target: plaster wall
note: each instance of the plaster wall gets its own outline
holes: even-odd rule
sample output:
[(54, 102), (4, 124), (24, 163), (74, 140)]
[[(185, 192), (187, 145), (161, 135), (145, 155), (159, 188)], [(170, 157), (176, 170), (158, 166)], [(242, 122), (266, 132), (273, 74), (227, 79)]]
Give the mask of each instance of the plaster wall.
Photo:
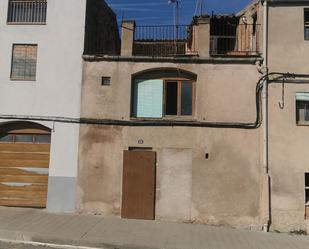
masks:
[[(46, 25), (8, 25), (6, 22), (8, 5), (8, 1), (1, 1), (0, 6), (0, 51), (1, 55), (0, 62), (1, 66), (0, 71), (0, 114), (7, 114), (37, 115), (54, 116), (79, 117), (80, 92), (82, 69), (82, 63), (81, 56), (83, 52), (84, 31), (85, 21), (86, 1), (82, 0), (54, 0), (48, 1), (47, 14), (47, 20)], [(37, 71), (36, 81), (11, 81), (10, 78), (12, 47), (14, 43), (19, 44), (38, 44)]]
[(305, 172), (309, 172), (309, 167), (308, 150), (309, 144), (308, 140), (309, 134), (309, 130), (307, 126), (296, 126), (296, 107), (295, 98), (296, 92), (309, 92), (309, 85), (300, 85), (296, 86), (287, 84), (285, 85), (284, 104), (284, 108), (280, 109), (278, 102), (282, 102), (282, 84), (270, 85), (269, 92), (269, 165), (271, 180), (271, 198), (272, 230), (288, 231), (287, 232), (301, 229), (306, 230), (307, 223), (304, 218), (305, 212)]
[[(256, 117), (255, 110), (255, 89), (259, 74), (256, 69), (255, 65), (239, 64), (184, 64), (162, 63), (151, 63), (115, 62), (108, 61), (104, 62), (85, 62), (84, 67), (82, 93), (81, 117), (86, 118), (121, 119), (126, 120), (130, 120), (131, 82), (132, 75), (145, 70), (159, 68), (179, 68), (194, 73), (198, 76), (196, 84), (196, 112), (195, 119), (201, 121), (231, 122), (235, 121), (240, 122), (254, 122)], [(111, 86), (101, 86), (101, 76), (106, 76), (111, 77)]]
[[(283, 90), (281, 82), (270, 84), (269, 91), (269, 166), (271, 178), (271, 200), (272, 230), (287, 231), (287, 232), (301, 229), (305, 230), (308, 226), (308, 222), (304, 219), (305, 211), (305, 190), (304, 173), (309, 171), (309, 160), (307, 156), (309, 144), (308, 140), (309, 134), (309, 130), (307, 126), (296, 126), (296, 106), (295, 97), (297, 92), (309, 92), (309, 82), (306, 84), (291, 84), (287, 81)], [(269, 72), (309, 73), (308, 67), (309, 45), (309, 41), (304, 40), (304, 8), (309, 6), (296, 5), (286, 5), (276, 5), (270, 6), (269, 11)], [(282, 110), (279, 106), (279, 102), (284, 104)]]
[[(79, 207), (82, 212), (100, 213), (106, 216), (121, 216), (121, 195), (123, 151), (131, 147), (150, 147), (157, 152), (156, 217), (159, 220), (188, 221), (193, 222), (257, 229), (261, 228), (260, 214), (261, 180), (260, 148), (259, 129), (253, 130), (177, 127), (123, 127), (83, 125), (80, 130), (79, 171), (78, 185)], [(197, 74), (196, 120), (207, 121), (253, 122), (255, 118), (255, 85), (259, 75), (254, 64), (181, 64), (165, 63), (109, 62), (99, 61), (97, 62), (84, 62), (81, 117), (126, 120), (130, 120), (131, 82), (132, 74), (148, 69), (162, 67), (183, 69)], [(100, 82), (101, 76), (111, 76), (111, 86), (101, 86)], [(210, 157), (206, 160), (206, 152)], [(138, 143), (142, 140), (143, 144)]]
[[(82, 72), (82, 57), (83, 50), (86, 4), (85, 0), (58, 0), (48, 1), (46, 25), (9, 25), (6, 21), (9, 0), (2, 0), (0, 5), (0, 114), (5, 115), (46, 116), (79, 117), (80, 111), (80, 99)], [(75, 125), (47, 123), (52, 129), (52, 142), (50, 168), (50, 178), (48, 196), (48, 211), (73, 211), (75, 207), (75, 183), (77, 172), (78, 142), (79, 126)], [(38, 44), (37, 68), (36, 81), (10, 81), (12, 49), (13, 44)]]
[(294, 4), (292, 5), (275, 5), (269, 7), (269, 18), (268, 41), (268, 47), (269, 67), (270, 71), (291, 72), (304, 73), (308, 73), (307, 59), (309, 55), (309, 41), (304, 40), (304, 8), (309, 8), (309, 5), (305, 6)]

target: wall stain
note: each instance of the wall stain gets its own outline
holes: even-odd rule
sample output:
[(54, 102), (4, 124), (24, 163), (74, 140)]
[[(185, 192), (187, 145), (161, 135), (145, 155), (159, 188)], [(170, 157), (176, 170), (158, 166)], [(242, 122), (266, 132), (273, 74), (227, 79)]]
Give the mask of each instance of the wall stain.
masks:
[[(122, 127), (87, 126), (82, 126), (80, 133), (81, 144), (80, 146), (79, 169), (79, 187), (82, 194), (80, 206), (92, 211), (103, 213), (119, 214), (119, 201), (120, 203), (119, 183), (121, 176), (120, 167), (118, 168), (113, 167), (113, 161), (115, 156), (121, 156), (121, 145), (117, 142), (121, 140), (118, 138), (122, 136)], [(121, 164), (121, 157), (119, 161)]]

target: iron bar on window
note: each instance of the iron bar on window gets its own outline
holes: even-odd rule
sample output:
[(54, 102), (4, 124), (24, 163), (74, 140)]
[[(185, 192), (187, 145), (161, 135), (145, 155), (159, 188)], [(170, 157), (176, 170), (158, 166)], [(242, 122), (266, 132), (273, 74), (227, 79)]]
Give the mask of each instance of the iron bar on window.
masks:
[(7, 23), (12, 24), (44, 24), (46, 23), (47, 1), (48, 0), (9, 0)]

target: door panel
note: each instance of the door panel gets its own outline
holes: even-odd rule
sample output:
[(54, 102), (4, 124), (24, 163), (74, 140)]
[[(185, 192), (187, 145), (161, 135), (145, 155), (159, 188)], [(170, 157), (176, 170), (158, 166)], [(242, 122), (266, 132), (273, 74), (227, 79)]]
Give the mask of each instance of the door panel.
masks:
[[(33, 207), (43, 208), (46, 207), (48, 183), (50, 151), (50, 147), (49, 138), (46, 144), (35, 143), (37, 142), (34, 138), (31, 143), (17, 143), (15, 139), (11, 141), (0, 142), (0, 206)], [(14, 134), (11, 136), (17, 136), (21, 133)], [(46, 135), (50, 137), (50, 133)], [(36, 136), (34, 133), (32, 136)]]
[(151, 151), (124, 151), (123, 168), (123, 178), (122, 201), (122, 218), (135, 219), (142, 219), (153, 220), (155, 217), (155, 192), (156, 170), (156, 153)]

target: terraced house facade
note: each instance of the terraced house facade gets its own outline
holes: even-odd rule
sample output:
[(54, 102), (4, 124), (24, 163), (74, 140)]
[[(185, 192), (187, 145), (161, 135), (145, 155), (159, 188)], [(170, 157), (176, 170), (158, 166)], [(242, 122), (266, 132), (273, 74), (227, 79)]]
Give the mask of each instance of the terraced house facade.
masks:
[[(47, 22), (34, 27), (9, 23), (18, 13), (9, 10), (7, 18), (2, 24), (8, 35), (0, 40), (7, 42), (0, 82), (0, 112), (3, 119), (0, 149), (0, 196), (2, 205), (17, 205), (20, 193), (35, 193), (31, 200), (44, 203), (47, 195), (47, 209), (58, 211), (77, 211), (131, 219), (164, 220), (231, 226), (239, 228), (287, 231), (308, 230), (309, 166), (306, 151), (309, 145), (307, 135), (309, 93), (307, 57), (309, 1), (277, 0), (261, 1), (257, 0), (235, 15), (196, 16), (189, 25), (163, 26), (140, 26), (133, 21), (122, 21), (121, 45), (113, 13), (104, 15), (115, 26), (106, 32), (96, 27), (107, 22), (93, 19), (101, 1), (88, 1), (88, 6), (80, 2), (83, 22), (71, 19), (69, 23), (76, 32), (76, 38), (64, 40), (67, 28), (63, 25), (52, 30), (52, 14), (57, 5), (47, 4)], [(50, 48), (47, 57), (39, 42), (34, 40), (31, 29), (38, 29), (41, 36), (63, 51), (60, 55)], [(65, 55), (73, 55), (63, 57), (54, 64), (50, 62), (50, 57)], [(16, 38), (24, 29), (28, 29), (26, 33)], [(62, 39), (54, 32), (62, 32)], [(46, 38), (49, 31), (53, 38)], [(29, 77), (20, 82), (20, 77)], [(60, 1), (67, 5), (70, 1)], [(69, 53), (79, 43), (79, 47)], [(23, 199), (30, 206), (35, 206)]]
[[(107, 56), (99, 53), (84, 55), (84, 73), (82, 86), (81, 115), (82, 119), (93, 123), (80, 126), (79, 163), (79, 210), (126, 218), (168, 220), (186, 222), (192, 222), (260, 229), (263, 223), (261, 214), (263, 189), (262, 181), (263, 169), (260, 163), (260, 156), (263, 152), (261, 140), (262, 131), (256, 121), (256, 85), (260, 75), (256, 64), (261, 62), (259, 46), (261, 37), (261, 29), (257, 22), (261, 13), (256, 12), (248, 17), (248, 24), (239, 24), (239, 16), (206, 16), (194, 18), (192, 25), (175, 27), (165, 26), (151, 27), (139, 26), (132, 21), (122, 22), (122, 37), (121, 56)], [(252, 39), (246, 44), (236, 44), (236, 38), (242, 40)]]
[[(0, 132), (0, 205), (16, 206), (45, 207), (51, 211), (75, 211), (78, 155), (79, 123), (75, 124), (54, 122), (54, 117), (80, 118), (80, 99), (82, 75), (82, 57), (83, 51), (90, 51), (94, 47), (102, 51), (113, 51), (118, 49), (117, 41), (118, 33), (115, 15), (104, 2), (93, 0), (86, 1), (82, 0), (38, 0), (28, 1), (6, 0), (0, 2), (0, 65), (0, 111), (1, 115)], [(108, 36), (96, 39), (100, 44), (89, 44), (89, 38), (99, 32), (103, 34), (108, 25)], [(110, 38), (115, 42), (109, 43)]]
[(305, 151), (308, 146), (306, 135), (308, 80), (306, 73), (307, 41), (307, 1), (254, 1), (237, 15), (197, 16), (190, 25), (173, 27), (139, 26), (133, 21), (122, 22), (122, 44), (120, 56), (105, 56), (99, 53), (84, 55), (84, 75), (82, 87), (81, 117), (85, 120), (92, 120), (92, 124), (83, 125), (80, 130), (79, 165), (79, 209), (125, 218), (152, 219), (202, 223), (256, 229), (287, 231), (307, 230), (308, 164)]

